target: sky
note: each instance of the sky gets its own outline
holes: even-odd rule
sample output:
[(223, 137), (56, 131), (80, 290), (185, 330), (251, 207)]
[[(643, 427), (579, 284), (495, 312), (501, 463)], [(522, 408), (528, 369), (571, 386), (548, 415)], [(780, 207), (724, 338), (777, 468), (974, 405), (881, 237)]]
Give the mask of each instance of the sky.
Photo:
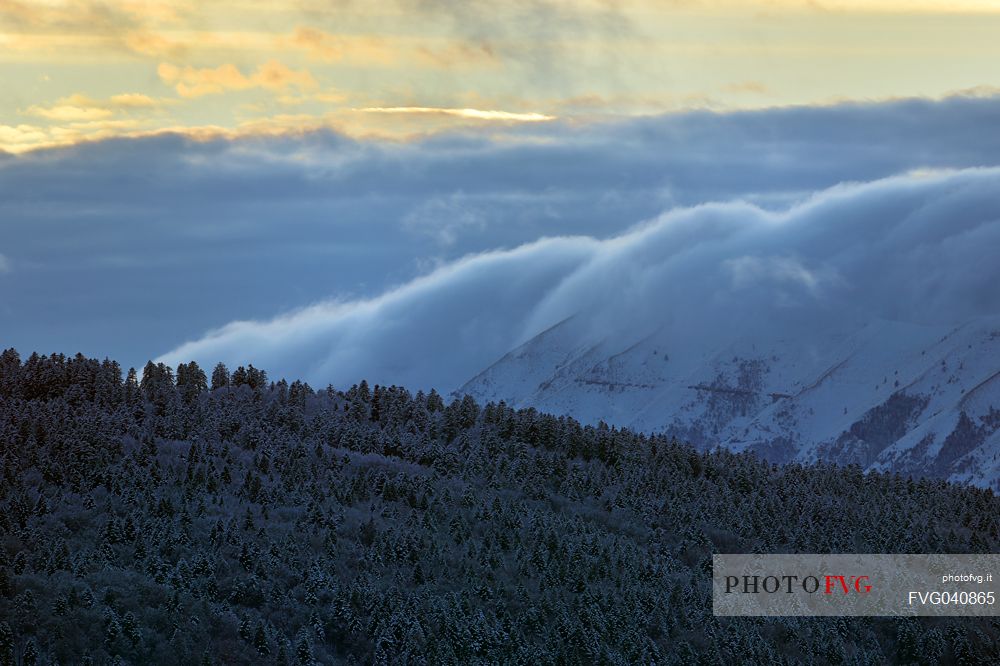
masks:
[[(993, 264), (1000, 129), (1000, 2), (725, 0), (576, 0), (321, 2), (0, 1), (0, 348), (114, 357), (128, 367), (150, 359), (252, 362), (279, 375), (347, 385), (361, 379), (448, 390), (565, 314), (587, 310), (610, 328), (643, 322), (649, 309), (675, 314), (689, 299), (659, 282), (700, 285), (694, 303), (707, 308), (739, 293), (745, 303), (773, 304), (795, 276), (824, 286), (777, 299), (810, 308), (857, 299), (861, 316), (927, 317), (913, 302), (933, 302), (945, 319), (995, 312), (996, 303), (981, 290)], [(894, 280), (883, 290), (860, 290), (880, 264), (918, 273), (934, 243), (956, 248), (943, 268), (955, 281)], [(656, 294), (675, 293), (643, 305), (619, 294)], [(858, 245), (823, 256), (843, 236)], [(899, 250), (874, 240), (892, 231)], [(665, 232), (679, 219), (689, 235)], [(647, 246), (641, 260), (623, 249)]]
[(352, 136), (406, 139), (459, 127), (489, 128), (517, 123), (544, 123), (556, 119), (586, 122), (607, 116), (646, 115), (697, 108), (724, 110), (941, 96), (961, 91), (989, 91), (1000, 85), (994, 64), (1000, 59), (1000, 2), (987, 0), (527, 0), (488, 3), (484, 0), (296, 0), (284, 3), (175, 0), (0, 0), (0, 148), (11, 153), (113, 136), (133, 136), (172, 130), (195, 136), (291, 133), (326, 127)]

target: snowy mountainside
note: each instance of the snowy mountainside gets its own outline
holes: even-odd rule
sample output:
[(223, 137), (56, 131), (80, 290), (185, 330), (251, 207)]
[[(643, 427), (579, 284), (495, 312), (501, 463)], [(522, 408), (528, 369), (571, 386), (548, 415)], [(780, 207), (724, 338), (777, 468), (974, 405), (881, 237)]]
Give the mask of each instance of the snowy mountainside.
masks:
[(464, 384), (456, 393), (572, 416), (589, 423), (600, 421), (648, 432), (664, 432), (703, 447), (720, 445), (736, 450), (753, 450), (773, 461), (831, 461), (1000, 488), (1000, 317), (982, 317), (957, 325), (929, 325), (881, 319), (864, 322), (773, 322), (773, 326), (723, 335), (698, 335), (677, 324), (610, 340), (592, 336), (582, 321), (573, 316), (531, 339)]

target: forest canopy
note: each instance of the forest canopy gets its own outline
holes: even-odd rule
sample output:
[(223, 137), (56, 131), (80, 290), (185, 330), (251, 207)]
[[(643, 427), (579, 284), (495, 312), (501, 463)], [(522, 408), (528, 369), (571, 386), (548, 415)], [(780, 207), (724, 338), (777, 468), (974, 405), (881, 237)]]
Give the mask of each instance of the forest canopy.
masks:
[(772, 465), (748, 454), (698, 450), (674, 440), (506, 406), (359, 383), (346, 390), (272, 379), (259, 368), (154, 364), (126, 372), (114, 361), (59, 355), (21, 357), (9, 349), (0, 360), (0, 664), (512, 663), (516, 664), (751, 663), (1000, 663), (1000, 625), (994, 618), (715, 618), (711, 610), (711, 554), (722, 552), (996, 553), (1000, 544), (1000, 501), (988, 490), (831, 465)]

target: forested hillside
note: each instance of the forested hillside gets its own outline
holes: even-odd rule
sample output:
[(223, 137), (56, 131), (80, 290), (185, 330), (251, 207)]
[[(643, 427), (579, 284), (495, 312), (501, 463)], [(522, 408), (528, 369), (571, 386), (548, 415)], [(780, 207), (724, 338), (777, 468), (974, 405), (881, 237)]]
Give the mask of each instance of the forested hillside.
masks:
[(446, 404), (440, 396), (360, 383), (346, 391), (271, 380), (260, 369), (216, 367), (209, 378), (198, 365), (147, 365), (140, 377), (112, 362), (57, 355), (22, 359), (10, 349), (0, 359), (0, 664), (242, 664), (379, 663), (383, 664), (886, 663), (1000, 663), (1000, 624), (996, 619), (714, 618), (711, 611), (710, 565), (712, 552), (997, 552), (1000, 503), (991, 491), (833, 466), (772, 465), (747, 454), (701, 453), (675, 441), (494, 404), (482, 406), (467, 398)]

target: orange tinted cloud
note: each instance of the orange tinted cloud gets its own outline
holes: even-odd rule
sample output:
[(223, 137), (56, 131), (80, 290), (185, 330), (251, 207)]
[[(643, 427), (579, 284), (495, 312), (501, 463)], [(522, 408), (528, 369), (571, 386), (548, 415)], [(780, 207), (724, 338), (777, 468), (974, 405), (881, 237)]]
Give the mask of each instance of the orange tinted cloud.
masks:
[(760, 81), (754, 80), (748, 81), (738, 82), (730, 84), (723, 89), (727, 92), (762, 95), (766, 95), (771, 92), (767, 85)]
[(334, 34), (310, 27), (298, 27), (291, 36), (280, 40), (280, 46), (289, 46), (303, 50), (313, 59), (325, 62), (347, 61), (360, 64), (387, 65), (416, 62), (422, 65), (436, 67), (452, 67), (484, 64), (499, 60), (490, 43), (475, 43), (447, 38), (425, 38), (410, 36), (396, 36), (390, 40), (376, 36)]
[(110, 101), (112, 105), (127, 108), (149, 108), (159, 106), (162, 102), (146, 95), (137, 93), (125, 93), (111, 96)]
[(65, 122), (83, 122), (102, 121), (109, 118), (119, 111), (130, 112), (162, 106), (167, 101), (155, 99), (147, 95), (136, 93), (125, 93), (114, 95), (106, 100), (97, 100), (78, 93), (58, 99), (53, 105), (32, 105), (24, 113), (52, 121)]
[(251, 78), (251, 82), (267, 89), (280, 92), (292, 87), (304, 90), (317, 88), (317, 82), (307, 70), (293, 70), (274, 60), (270, 60), (259, 67)]
[(428, 65), (438, 67), (451, 67), (490, 64), (500, 60), (490, 43), (474, 43), (460, 42), (441, 46), (421, 45), (415, 49), (416, 56)]
[(138, 54), (155, 57), (171, 56), (175, 57), (184, 52), (186, 47), (168, 39), (157, 33), (146, 30), (138, 30), (129, 33), (125, 36), (124, 43), (128, 49)]
[(193, 10), (193, 4), (183, 0), (0, 0), (0, 16), (19, 25), (38, 29), (73, 28), (98, 31), (151, 22), (176, 24), (182, 22)]
[(23, 124), (13, 126), (0, 124), (0, 151), (19, 152), (43, 145), (49, 138), (44, 128), (38, 126)]
[(83, 95), (77, 94), (59, 100), (54, 104), (50, 106), (33, 105), (26, 110), (27, 114), (55, 121), (90, 121), (108, 118), (114, 115), (112, 111), (102, 107), (99, 103)]
[(169, 63), (161, 63), (157, 71), (162, 81), (173, 86), (180, 96), (190, 98), (260, 87), (275, 92), (282, 92), (294, 87), (303, 90), (315, 89), (318, 85), (313, 76), (306, 70), (293, 70), (278, 61), (270, 60), (261, 65), (249, 76), (243, 74), (235, 65), (227, 63), (214, 68), (179, 67)]
[(469, 108), (408, 107), (370, 107), (358, 110), (369, 113), (445, 115), (477, 120), (507, 121), (518, 122), (536, 122), (556, 119), (554, 116), (533, 112), (514, 112), (495, 110), (484, 110)]
[(328, 61), (340, 60), (344, 54), (344, 49), (340, 42), (327, 33), (311, 28), (298, 28), (291, 39), (292, 43), (308, 51), (318, 59)]
[(327, 62), (339, 61), (346, 59), (351, 61), (386, 65), (397, 61), (397, 55), (393, 47), (386, 44), (385, 40), (371, 36), (338, 35), (307, 27), (298, 27), (290, 37), (282, 40), (294, 47), (305, 50), (314, 59)]

